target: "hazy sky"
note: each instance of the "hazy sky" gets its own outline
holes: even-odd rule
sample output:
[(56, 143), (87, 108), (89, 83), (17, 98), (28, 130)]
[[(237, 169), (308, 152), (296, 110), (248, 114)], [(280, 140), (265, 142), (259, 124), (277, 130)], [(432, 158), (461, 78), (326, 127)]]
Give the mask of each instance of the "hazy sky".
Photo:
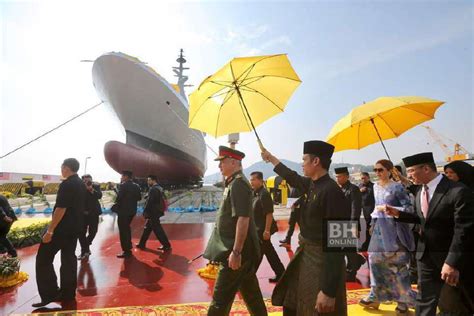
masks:
[[(118, 51), (140, 58), (171, 82), (175, 81), (172, 71), (179, 49), (184, 48), (188, 60), (190, 83), (196, 85), (235, 56), (287, 53), (293, 65), (303, 82), (292, 97), (286, 111), (261, 125), (258, 130), (266, 147), (278, 156), (296, 161), (301, 160), (302, 142), (311, 139), (325, 139), (333, 124), (353, 107), (381, 96), (419, 95), (446, 101), (429, 124), (440, 134), (456, 140), (470, 150), (474, 150), (473, 103), (473, 80), (474, 6), (472, 1), (382, 1), (234, 2), (142, 2), (66, 1), (0, 2), (0, 43), (1, 47), (0, 82), (0, 156), (98, 102), (91, 78), (92, 63), (80, 63), (80, 59), (94, 59), (106, 52)], [(125, 141), (125, 132), (108, 107), (102, 106), (24, 149), (0, 161), (0, 171), (58, 173), (61, 161), (66, 157), (77, 157), (83, 165), (85, 157), (90, 156), (87, 170), (100, 180), (118, 180), (118, 176), (106, 163), (103, 156), (103, 144), (110, 140)], [(422, 127), (416, 127), (399, 138), (385, 142), (394, 161), (398, 162), (403, 156), (422, 151), (434, 151), (437, 160), (443, 160), (444, 154)], [(370, 164), (385, 156), (381, 146), (376, 144), (359, 151), (347, 151), (335, 154), (334, 161)], [(246, 166), (259, 160), (259, 152), (253, 134), (242, 134), (238, 147), (247, 153)], [(208, 151), (208, 175), (217, 171), (212, 152)], [(206, 137), (207, 143), (215, 149), (227, 139)]]

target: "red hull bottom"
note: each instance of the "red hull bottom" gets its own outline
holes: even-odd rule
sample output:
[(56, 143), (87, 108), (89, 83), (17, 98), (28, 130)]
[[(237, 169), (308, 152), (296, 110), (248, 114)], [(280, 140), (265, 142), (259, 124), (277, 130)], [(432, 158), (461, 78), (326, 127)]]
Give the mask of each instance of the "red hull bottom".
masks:
[(199, 166), (188, 161), (174, 156), (159, 153), (155, 153), (136, 146), (125, 144), (115, 141), (108, 141), (104, 147), (104, 153), (105, 159), (111, 168), (120, 173), (122, 170), (133, 170), (134, 176), (142, 178), (152, 174), (157, 176), (160, 182), (169, 183), (187, 183), (199, 181), (202, 178), (204, 170), (200, 170)]

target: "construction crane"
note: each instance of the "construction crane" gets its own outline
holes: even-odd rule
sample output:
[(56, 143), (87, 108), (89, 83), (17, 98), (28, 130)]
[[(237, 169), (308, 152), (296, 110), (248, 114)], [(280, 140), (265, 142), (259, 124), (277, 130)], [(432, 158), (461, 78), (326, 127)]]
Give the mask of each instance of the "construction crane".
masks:
[(442, 149), (446, 153), (445, 161), (449, 162), (459, 160), (465, 160), (474, 159), (474, 154), (470, 153), (462, 146), (458, 143), (444, 136), (442, 137), (455, 144), (454, 145), (454, 152), (451, 152), (449, 147), (442, 141), (441, 136), (437, 133), (429, 126), (422, 125), (427, 131), (430, 136)]

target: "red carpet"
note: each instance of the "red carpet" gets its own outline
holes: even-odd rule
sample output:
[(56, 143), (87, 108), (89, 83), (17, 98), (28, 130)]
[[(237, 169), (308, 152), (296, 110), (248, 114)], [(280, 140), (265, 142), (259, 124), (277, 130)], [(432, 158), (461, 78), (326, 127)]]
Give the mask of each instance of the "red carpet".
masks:
[[(91, 260), (78, 263), (78, 283), (77, 304), (74, 309), (85, 310), (133, 306), (148, 306), (184, 304), (211, 301), (213, 281), (201, 279), (194, 271), (207, 263), (204, 259), (200, 259), (189, 265), (188, 260), (202, 253), (214, 224), (171, 224), (164, 227), (172, 243), (173, 249), (171, 253), (163, 254), (155, 249), (160, 245), (153, 235), (147, 244), (148, 250), (143, 251), (134, 249), (134, 258), (126, 260), (118, 259), (114, 256), (121, 252), (115, 216), (106, 215), (100, 225), (98, 234), (92, 246)], [(35, 279), (35, 258), (37, 246), (21, 249), (19, 254), (22, 259), (22, 270), (30, 274), (30, 279), (20, 286), (0, 291), (0, 315), (32, 313), (34, 309), (30, 305), (39, 300)], [(266, 280), (274, 275), (265, 259), (258, 272), (258, 276), (264, 297), (270, 298), (274, 285)], [(361, 283), (348, 283), (348, 289), (358, 289), (367, 287), (368, 272), (365, 267), (358, 272)], [(133, 243), (137, 242), (142, 230), (143, 220), (140, 216), (133, 221)], [(282, 261), (286, 266), (293, 253), (282, 247), (275, 247)], [(279, 222), (281, 232), (272, 237), (273, 244), (278, 245), (278, 240), (283, 238), (287, 223)], [(53, 303), (47, 306), (53, 311), (61, 307), (57, 304)], [(296, 249), (297, 231), (293, 237), (293, 249)], [(59, 269), (60, 259), (58, 255), (55, 263)]]

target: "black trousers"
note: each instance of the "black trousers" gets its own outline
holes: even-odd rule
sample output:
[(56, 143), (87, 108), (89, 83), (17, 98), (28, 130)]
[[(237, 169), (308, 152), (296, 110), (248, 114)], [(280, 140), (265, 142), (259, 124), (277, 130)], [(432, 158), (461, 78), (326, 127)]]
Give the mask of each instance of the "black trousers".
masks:
[(3, 227), (0, 227), (0, 245), (2, 245), (7, 250), (8, 254), (14, 257), (18, 256), (17, 255), (16, 249), (7, 237), (11, 227), (11, 224), (10, 224)]
[(90, 252), (90, 246), (96, 235), (98, 230), (99, 219), (99, 215), (95, 213), (89, 213), (84, 215), (84, 229), (80, 236), (79, 235), (79, 240), (81, 247), (81, 254), (83, 254), (87, 252)]
[(363, 257), (359, 254), (357, 252), (356, 248), (347, 248), (346, 251), (347, 262), (346, 269), (347, 273), (353, 275), (351, 276), (355, 276), (357, 272), (365, 261)]
[[(417, 265), (416, 252), (417, 254), (416, 249), (410, 253), (409, 270), (410, 275), (410, 279), (412, 283), (416, 283), (418, 279)], [(419, 234), (415, 232), (412, 232), (414, 237), (414, 241), (415, 245), (417, 245), (419, 237)]]
[(256, 275), (256, 270), (252, 261), (243, 261), (240, 269), (236, 270), (229, 268), (227, 263), (221, 264), (214, 287), (213, 298), (208, 310), (208, 315), (217, 316), (229, 315), (237, 291), (239, 291), (251, 315), (266, 316), (267, 312), (266, 308)]
[(295, 229), (295, 225), (296, 225), (299, 214), (299, 209), (295, 209), (290, 213), (289, 224), (289, 228), (285, 239), (289, 242), (291, 239)]
[[(56, 235), (53, 235), (52, 242), (40, 244), (36, 258), (36, 278), (38, 290), (42, 301), (54, 299), (60, 292), (62, 297), (67, 300), (75, 298), (77, 283), (77, 261), (75, 253), (77, 242), (77, 237)], [(57, 277), (54, 268), (53, 263), (55, 256), (61, 250), (60, 284), (58, 288)]]
[(139, 244), (144, 247), (146, 246), (146, 243), (152, 231), (153, 231), (157, 239), (159, 240), (163, 247), (169, 247), (171, 246), (167, 236), (160, 222), (160, 218), (156, 218), (152, 219), (150, 218), (146, 220), (144, 228)]
[(285, 268), (278, 256), (274, 247), (270, 240), (262, 240), (261, 245), (261, 254), (262, 252), (261, 258), (257, 265), (256, 270), (258, 270), (259, 266), (260, 266), (264, 256), (266, 257), (272, 269), (275, 273), (277, 277), (281, 277), (283, 274), (285, 270)]
[(118, 224), (120, 239), (121, 247), (123, 251), (128, 253), (131, 252), (132, 248), (131, 235), (131, 228), (130, 226), (135, 214), (127, 215), (129, 214), (118, 214)]
[[(472, 315), (468, 312), (468, 308), (461, 297), (461, 291), (457, 288), (451, 287), (444, 282), (441, 278), (441, 269), (436, 266), (434, 262), (430, 259), (429, 255), (425, 255), (422, 259), (418, 261), (418, 292), (416, 306), (416, 316), (432, 316), (436, 315), (436, 310), (439, 304), (440, 311), (446, 315)], [(440, 303), (440, 296), (443, 291), (443, 299)]]
[(365, 227), (365, 240), (361, 247), (363, 250), (367, 250), (368, 247), (370, 242), (371, 237), (369, 232), (370, 230), (371, 218), (371, 214), (373, 211), (375, 207), (376, 206), (370, 206), (366, 207), (363, 207), (363, 214), (365, 221), (366, 226)]

